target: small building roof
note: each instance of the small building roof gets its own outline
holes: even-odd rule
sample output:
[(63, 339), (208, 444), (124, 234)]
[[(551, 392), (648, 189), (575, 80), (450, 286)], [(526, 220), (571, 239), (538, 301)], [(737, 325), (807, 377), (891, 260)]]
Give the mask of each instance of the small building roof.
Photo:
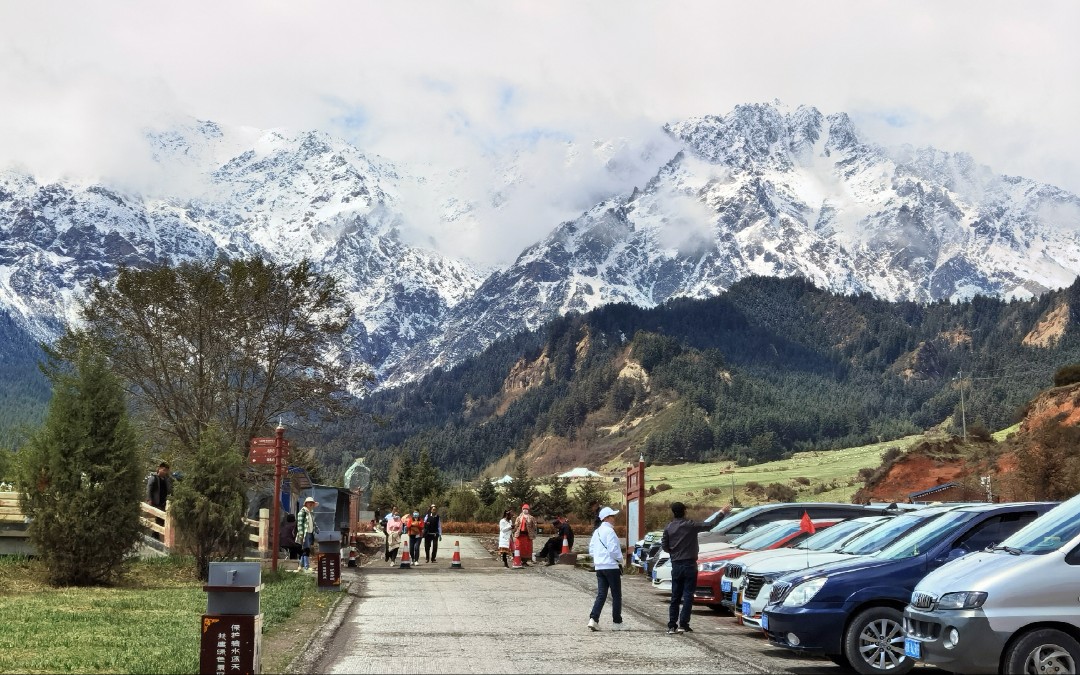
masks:
[(576, 467), (559, 475), (558, 478), (576, 478), (595, 477), (599, 477), (601, 474), (590, 470), (585, 467)]

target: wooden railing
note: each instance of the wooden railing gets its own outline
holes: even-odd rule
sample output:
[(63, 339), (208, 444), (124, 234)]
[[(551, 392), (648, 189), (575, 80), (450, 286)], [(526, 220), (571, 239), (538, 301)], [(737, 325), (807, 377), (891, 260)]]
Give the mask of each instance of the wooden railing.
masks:
[(27, 539), (27, 519), (21, 511), (19, 492), (0, 492), (0, 554), (32, 554), (33, 550)]
[[(18, 554), (33, 555), (33, 548), (28, 539), (27, 524), (28, 520), (21, 510), (19, 492), (0, 492), (0, 554)], [(152, 540), (157, 544), (148, 543), (149, 546), (163, 553), (168, 553), (175, 545), (175, 531), (169, 503), (164, 511), (145, 503), (140, 503), (140, 519), (147, 539)], [(247, 533), (247, 544), (246, 549), (255, 551), (258, 557), (269, 558), (272, 541), (270, 526), (270, 509), (259, 509), (259, 520), (244, 518), (243, 520)]]

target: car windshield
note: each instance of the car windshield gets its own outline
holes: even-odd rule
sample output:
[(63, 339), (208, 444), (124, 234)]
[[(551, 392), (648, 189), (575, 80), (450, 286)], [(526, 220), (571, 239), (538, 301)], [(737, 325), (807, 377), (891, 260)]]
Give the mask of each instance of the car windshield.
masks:
[(738, 514), (728, 516), (715, 525), (710, 531), (713, 532), (723, 532), (753, 517), (764, 510), (765, 505), (760, 505), (740, 511)]
[(972, 514), (964, 511), (951, 511), (931, 520), (922, 526), (913, 530), (877, 553), (874, 557), (884, 559), (899, 559), (911, 557), (923, 554), (935, 546), (951, 534), (962, 524), (971, 519)]
[(747, 542), (763, 536), (786, 521), (773, 521), (775, 522), (766, 523), (748, 532), (742, 534), (732, 539), (730, 544), (737, 547), (741, 546)]
[(764, 526), (754, 531), (755, 536), (743, 539), (737, 545), (738, 549), (749, 550), (759, 550), (772, 545), (799, 530), (799, 521), (789, 520), (771, 522), (768, 527)]
[(877, 552), (914, 528), (928, 521), (926, 515), (906, 514), (888, 519), (846, 542), (837, 552), (853, 555), (867, 555)]
[(802, 550), (817, 551), (823, 551), (832, 550), (839, 544), (858, 532), (881, 520), (881, 518), (860, 518), (840, 522), (809, 537), (794, 547)]
[(1004, 550), (1007, 547), (1018, 550), (1022, 553), (1041, 555), (1057, 550), (1080, 534), (1080, 496), (1067, 500), (1007, 538), (998, 546)]

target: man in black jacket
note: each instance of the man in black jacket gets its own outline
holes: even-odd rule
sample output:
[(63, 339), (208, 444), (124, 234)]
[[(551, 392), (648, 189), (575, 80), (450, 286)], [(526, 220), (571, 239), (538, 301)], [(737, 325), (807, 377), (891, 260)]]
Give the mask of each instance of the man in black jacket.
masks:
[(147, 503), (156, 508), (161, 510), (165, 510), (167, 501), (172, 492), (172, 477), (170, 474), (170, 468), (167, 463), (163, 462), (159, 464), (155, 474), (149, 477), (147, 483)]
[(725, 507), (716, 522), (707, 523), (685, 519), (685, 505), (680, 502), (673, 502), (671, 508), (674, 518), (665, 528), (661, 542), (661, 549), (668, 553), (671, 567), (671, 581), (672, 585), (669, 609), (668, 634), (693, 632), (689, 625), (697, 577), (698, 533), (709, 530), (730, 511), (730, 505)]
[(572, 529), (568, 522), (562, 518), (556, 518), (551, 521), (553, 529), (553, 536), (546, 541), (538, 556), (538, 557), (547, 559), (546, 565), (550, 566), (555, 564), (556, 559), (561, 552), (564, 538), (567, 540), (568, 545), (572, 550), (574, 539), (574, 534)]

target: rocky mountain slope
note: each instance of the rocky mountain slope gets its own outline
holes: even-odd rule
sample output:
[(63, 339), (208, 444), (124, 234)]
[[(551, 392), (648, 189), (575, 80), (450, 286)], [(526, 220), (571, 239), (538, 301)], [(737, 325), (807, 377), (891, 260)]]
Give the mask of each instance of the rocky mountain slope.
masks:
[[(648, 158), (658, 169), (649, 181), (603, 200), (523, 252), (511, 266), (487, 274), (407, 237), (417, 193), (430, 201), (425, 209), (453, 227), (474, 228), (478, 218), (500, 218), (498, 208), (482, 209), (455, 194), (454, 180), (436, 180), (318, 132), (297, 133), (225, 128), (210, 122), (177, 124), (147, 135), (157, 173), (164, 177), (155, 188), (138, 190), (86, 180), (47, 182), (14, 170), (0, 171), (0, 308), (38, 340), (50, 340), (74, 314), (74, 299), (89, 278), (110, 275), (119, 264), (143, 266), (221, 255), (261, 254), (282, 262), (308, 257), (345, 280), (357, 316), (353, 328), (358, 356), (371, 364), (383, 384), (396, 385), (480, 351), (498, 337), (535, 327), (554, 317), (619, 301), (650, 308), (675, 297), (710, 298), (748, 275), (802, 276), (834, 292), (923, 301), (987, 295), (1025, 297), (1070, 284), (1080, 266), (1080, 198), (1053, 187), (995, 173), (966, 156), (926, 148), (885, 150), (862, 139), (846, 115), (768, 104), (740, 106), (727, 115), (691, 119), (669, 125), (667, 156)], [(544, 181), (512, 166), (489, 193), (496, 204), (524, 180)], [(611, 143), (600, 143), (593, 151), (616, 156)], [(611, 172), (631, 175), (613, 159)]]

